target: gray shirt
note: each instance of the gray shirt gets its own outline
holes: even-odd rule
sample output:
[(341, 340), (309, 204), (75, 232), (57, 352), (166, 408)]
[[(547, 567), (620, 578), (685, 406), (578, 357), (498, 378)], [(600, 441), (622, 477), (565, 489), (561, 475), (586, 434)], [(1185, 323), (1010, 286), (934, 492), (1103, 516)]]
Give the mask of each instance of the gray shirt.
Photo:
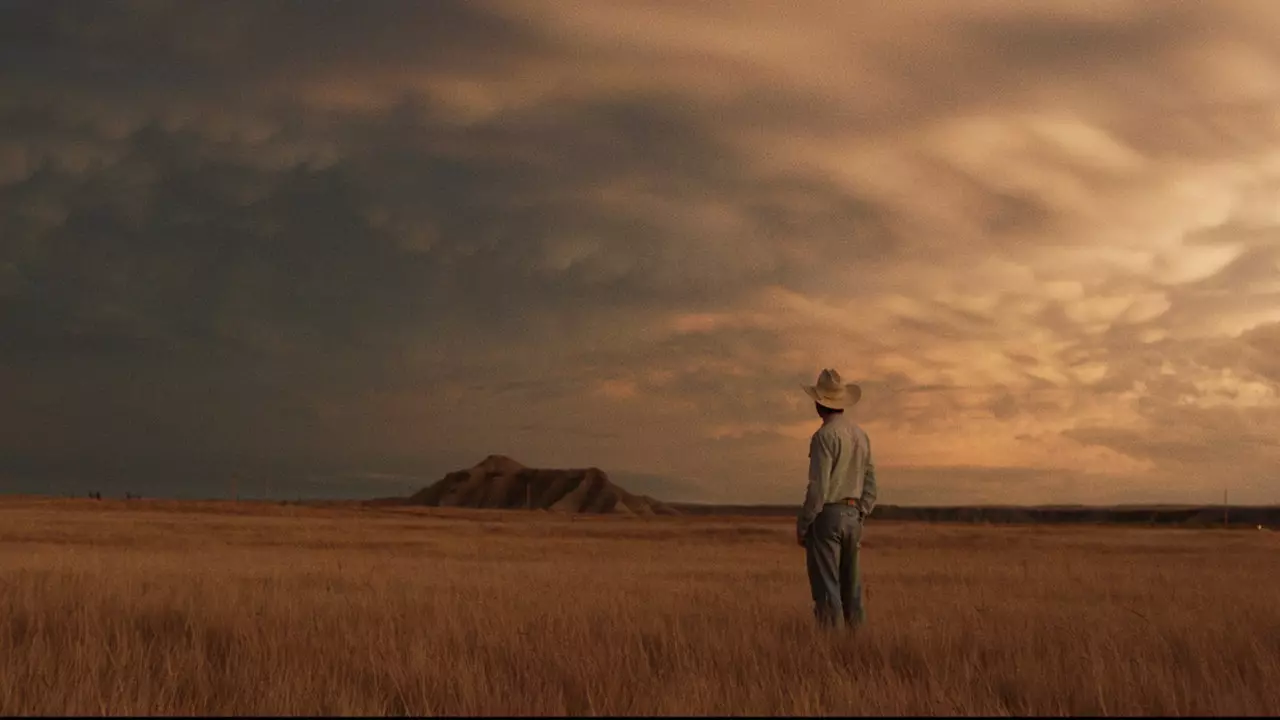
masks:
[(842, 413), (829, 416), (811, 438), (808, 488), (797, 522), (797, 532), (804, 535), (825, 504), (848, 498), (856, 498), (861, 514), (865, 517), (874, 509), (876, 500), (876, 482), (869, 439), (863, 430)]

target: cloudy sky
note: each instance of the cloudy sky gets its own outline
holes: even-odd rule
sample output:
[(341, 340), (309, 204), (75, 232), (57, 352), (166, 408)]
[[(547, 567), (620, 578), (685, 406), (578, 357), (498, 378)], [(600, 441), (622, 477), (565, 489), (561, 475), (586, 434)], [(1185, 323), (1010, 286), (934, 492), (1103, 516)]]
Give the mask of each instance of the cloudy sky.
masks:
[(234, 476), (256, 493), (398, 494), (497, 452), (540, 466), (600, 466), (629, 488), (680, 501), (799, 502), (815, 415), (798, 386), (832, 366), (865, 388), (858, 415), (871, 437), (886, 503), (1184, 502), (1280, 502), (1280, 3), (1031, 0), (547, 2), (73, 2), (0, 0), (0, 490), (212, 496)]

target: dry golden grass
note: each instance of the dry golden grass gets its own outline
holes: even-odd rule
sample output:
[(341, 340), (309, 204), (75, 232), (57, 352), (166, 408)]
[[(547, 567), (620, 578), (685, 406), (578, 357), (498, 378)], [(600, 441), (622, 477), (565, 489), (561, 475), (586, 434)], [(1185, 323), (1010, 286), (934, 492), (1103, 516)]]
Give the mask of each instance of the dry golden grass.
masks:
[(821, 633), (811, 626), (801, 551), (790, 543), (790, 523), (772, 520), (559, 518), (547, 515), (255, 505), (9, 500), (0, 504), (0, 714), (519, 714), (1276, 714), (1280, 707), (1280, 533), (1148, 529), (970, 527), (872, 523), (864, 549), (870, 624), (857, 635)]

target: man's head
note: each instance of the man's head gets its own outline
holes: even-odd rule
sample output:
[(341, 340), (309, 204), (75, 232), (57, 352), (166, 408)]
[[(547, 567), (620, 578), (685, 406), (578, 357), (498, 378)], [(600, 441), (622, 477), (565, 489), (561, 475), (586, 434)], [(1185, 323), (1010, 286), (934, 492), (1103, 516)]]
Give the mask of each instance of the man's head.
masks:
[(838, 371), (831, 369), (824, 369), (820, 374), (815, 385), (802, 387), (818, 406), (818, 413), (825, 418), (827, 413), (837, 413), (854, 406), (861, 399), (861, 388), (855, 384), (845, 384)]
[(844, 409), (835, 409), (827, 407), (819, 403), (815, 402), (815, 407), (818, 415), (825, 420), (829, 417), (844, 414)]

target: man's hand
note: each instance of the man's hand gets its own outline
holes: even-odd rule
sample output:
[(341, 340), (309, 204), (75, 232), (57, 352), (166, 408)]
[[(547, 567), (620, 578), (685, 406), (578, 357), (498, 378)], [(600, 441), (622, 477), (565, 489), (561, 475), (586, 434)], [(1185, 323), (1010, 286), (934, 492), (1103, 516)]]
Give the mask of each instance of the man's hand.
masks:
[(806, 546), (806, 539), (807, 533), (801, 531), (797, 528), (796, 534), (797, 544), (802, 547)]

